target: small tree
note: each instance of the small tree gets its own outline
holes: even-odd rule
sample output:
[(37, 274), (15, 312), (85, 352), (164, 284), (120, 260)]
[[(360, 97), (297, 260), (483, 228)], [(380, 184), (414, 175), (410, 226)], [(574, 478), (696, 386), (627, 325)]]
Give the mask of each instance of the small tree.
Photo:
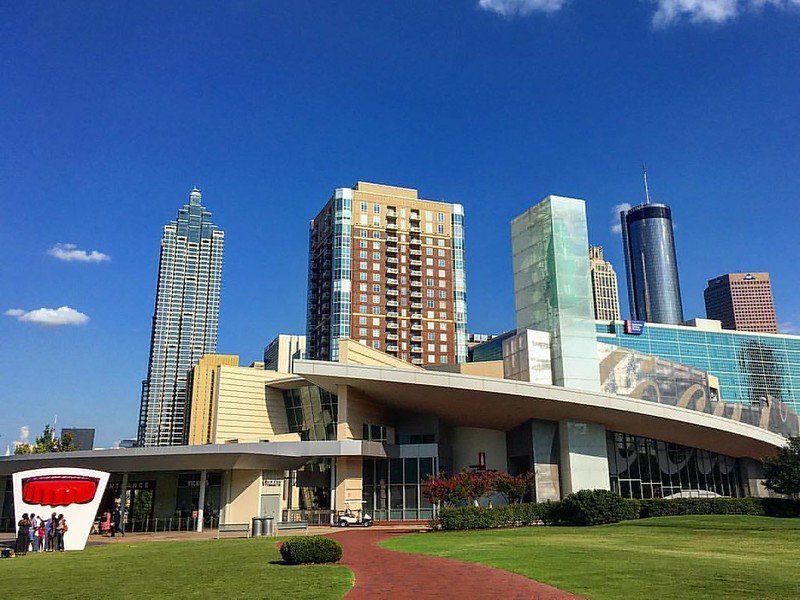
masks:
[(493, 489), (504, 496), (509, 504), (516, 504), (521, 503), (535, 481), (534, 473), (530, 472), (525, 474), (514, 476), (504, 473), (498, 473), (495, 475)]
[(76, 448), (71, 433), (66, 433), (59, 438), (55, 434), (55, 429), (48, 424), (45, 427), (41, 436), (37, 437), (34, 444), (20, 444), (16, 446), (15, 451), (16, 455), (74, 451)]
[(768, 489), (777, 493), (792, 496), (800, 495), (800, 437), (790, 437), (786, 446), (778, 451), (776, 455), (765, 459), (762, 463), (765, 477), (764, 484)]

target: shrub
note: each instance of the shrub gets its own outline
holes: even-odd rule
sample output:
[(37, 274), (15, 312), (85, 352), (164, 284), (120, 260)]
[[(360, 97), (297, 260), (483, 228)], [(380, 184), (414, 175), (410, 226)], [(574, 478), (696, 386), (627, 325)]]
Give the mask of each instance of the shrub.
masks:
[(717, 497), (710, 498), (645, 499), (641, 501), (641, 518), (686, 515), (720, 515), (729, 514), (780, 517), (795, 517), (800, 516), (800, 501), (781, 498), (737, 498)]
[(342, 549), (339, 543), (332, 539), (321, 536), (307, 536), (303, 537), (292, 537), (285, 540), (279, 549), (283, 560), (290, 564), (325, 563), (337, 562), (342, 557)]
[(640, 501), (623, 499), (620, 495), (610, 491), (597, 489), (598, 490), (583, 490), (570, 494), (562, 501), (556, 511), (556, 519), (559, 523), (569, 525), (596, 525), (614, 523), (626, 520), (639, 518)]
[(438, 518), (431, 523), (432, 528), (446, 530), (459, 530), (501, 528), (534, 525), (541, 523), (549, 524), (553, 522), (558, 502), (546, 502), (544, 503), (528, 503), (505, 505), (488, 508), (470, 506), (458, 507), (450, 507), (440, 510)]

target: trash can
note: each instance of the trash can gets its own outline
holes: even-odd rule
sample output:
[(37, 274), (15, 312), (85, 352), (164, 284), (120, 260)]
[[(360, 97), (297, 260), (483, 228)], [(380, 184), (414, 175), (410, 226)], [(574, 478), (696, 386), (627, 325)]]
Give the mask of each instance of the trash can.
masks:
[(253, 517), (252, 520), (251, 532), (252, 537), (272, 536), (274, 531), (273, 527), (274, 517)]
[(263, 536), (262, 527), (262, 520), (257, 517), (252, 517), (251, 536), (254, 537), (259, 537)]

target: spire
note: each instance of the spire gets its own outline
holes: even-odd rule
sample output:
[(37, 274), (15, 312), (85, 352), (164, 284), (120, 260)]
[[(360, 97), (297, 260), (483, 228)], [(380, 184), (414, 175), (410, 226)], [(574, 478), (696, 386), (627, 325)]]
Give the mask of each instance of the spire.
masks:
[(644, 183), (645, 199), (645, 204), (650, 204), (650, 198), (648, 185), (647, 172), (647, 168), (643, 162), (642, 167)]
[(195, 185), (191, 191), (189, 197), (190, 204), (200, 204), (202, 196), (200, 191)]

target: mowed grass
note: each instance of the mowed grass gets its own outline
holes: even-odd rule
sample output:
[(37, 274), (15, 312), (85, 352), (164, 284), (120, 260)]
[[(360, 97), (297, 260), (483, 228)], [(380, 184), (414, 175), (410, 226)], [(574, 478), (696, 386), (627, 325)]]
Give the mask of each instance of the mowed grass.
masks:
[(0, 560), (0, 597), (5, 600), (28, 599), (41, 596), (63, 599), (93, 599), (234, 598), (278, 598), (339, 599), (351, 588), (354, 577), (349, 569), (339, 565), (316, 565), (288, 566), (277, 563), (281, 558), (273, 539), (256, 539), (119, 543), (88, 548), (81, 552), (50, 553)]
[(738, 516), (689, 516), (657, 518), (598, 527), (537, 527), (469, 532), (438, 532), (393, 538), (382, 543), (388, 549), (433, 555), (489, 565), (520, 574), (591, 599), (645, 599), (729, 598), (768, 599), (800, 598), (800, 519), (784, 519)]

